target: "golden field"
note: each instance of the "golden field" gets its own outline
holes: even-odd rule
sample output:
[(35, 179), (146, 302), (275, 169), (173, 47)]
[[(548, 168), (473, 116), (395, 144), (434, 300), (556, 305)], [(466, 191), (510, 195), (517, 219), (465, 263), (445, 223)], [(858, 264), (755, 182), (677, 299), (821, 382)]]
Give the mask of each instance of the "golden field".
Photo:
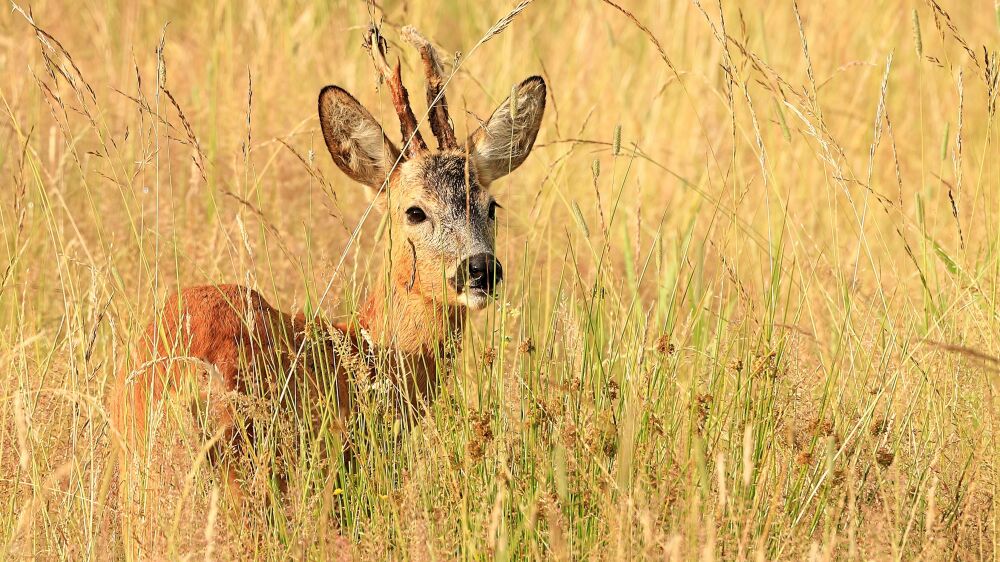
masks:
[[(997, 379), (1000, 368), (1000, 164), (996, 132), (1000, 12), (991, 0), (850, 2), (543, 0), (518, 4), (445, 0), (236, 2), (15, 2), (0, 17), (0, 547), (7, 559), (132, 559), (121, 529), (145, 527), (153, 538), (138, 554), (145, 559), (343, 559), (994, 560), (998, 555)], [(424, 109), (418, 57), (398, 39), (399, 27), (412, 23), (448, 55), (450, 110), (460, 137), (474, 130), (525, 76), (542, 75), (549, 86), (547, 109), (533, 155), (492, 190), (501, 204), (497, 251), (507, 273), (499, 302), (472, 316), (461, 354), (430, 411), (406, 431), (370, 411), (353, 467), (317, 463), (294, 448), (281, 460), (292, 484), (285, 495), (261, 481), (254, 501), (236, 506), (205, 459), (202, 435), (181, 412), (168, 417), (154, 469), (170, 482), (169, 493), (140, 517), (121, 505), (107, 397), (116, 373), (135, 367), (134, 344), (159, 305), (179, 286), (225, 282), (251, 285), (284, 311), (319, 310), (332, 321), (348, 318), (380, 269), (382, 228), (363, 191), (332, 165), (320, 132), (315, 101), (322, 86), (336, 83), (354, 94), (399, 142), (396, 116), (361, 43), (371, 22), (379, 22), (401, 64), (419, 117)], [(247, 473), (266, 481), (270, 459), (254, 458)], [(286, 423), (276, 432), (295, 442), (297, 428)]]

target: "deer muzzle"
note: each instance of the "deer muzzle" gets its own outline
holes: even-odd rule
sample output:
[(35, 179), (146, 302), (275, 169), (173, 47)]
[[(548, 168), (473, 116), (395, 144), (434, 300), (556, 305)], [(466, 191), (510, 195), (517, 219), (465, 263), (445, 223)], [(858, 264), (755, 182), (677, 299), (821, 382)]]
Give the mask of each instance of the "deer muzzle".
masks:
[(492, 296), (503, 278), (503, 269), (501, 264), (492, 253), (480, 253), (465, 259), (459, 266), (455, 278), (455, 288), (458, 295), (465, 292), (482, 294)]

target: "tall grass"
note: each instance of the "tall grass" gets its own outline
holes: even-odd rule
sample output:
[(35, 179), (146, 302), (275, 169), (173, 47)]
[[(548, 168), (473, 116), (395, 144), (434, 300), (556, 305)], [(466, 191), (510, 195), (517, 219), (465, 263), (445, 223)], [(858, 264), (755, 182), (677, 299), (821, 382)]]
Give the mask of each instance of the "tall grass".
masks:
[[(9, 558), (124, 558), (123, 527), (152, 528), (157, 558), (357, 559), (996, 559), (997, 537), (996, 381), (1000, 359), (998, 190), (996, 13), (990, 3), (884, 2), (539, 2), (514, 6), (449, 1), (232, 3), (113, 2), (76, 4), (40, 0), (0, 15), (0, 249), (0, 546)], [(293, 421), (274, 419), (274, 442), (245, 461), (260, 493), (238, 510), (205, 457), (205, 439), (184, 403), (167, 408), (150, 472), (165, 482), (165, 494), (142, 515), (121, 504), (106, 398), (116, 371), (136, 368), (132, 345), (168, 293), (183, 285), (234, 282), (253, 286), (281, 309), (319, 311), (328, 320), (347, 318), (381, 271), (380, 228), (364, 197), (328, 160), (316, 120), (316, 95), (327, 82), (346, 86), (393, 132), (395, 115), (360, 44), (371, 18), (384, 20), (388, 36), (412, 23), (446, 52), (466, 52), (447, 92), (459, 133), (472, 130), (523, 76), (542, 73), (550, 86), (547, 112), (535, 152), (518, 172), (494, 187), (502, 206), (497, 248), (508, 275), (496, 307), (474, 316), (457, 360), (428, 414), (406, 429), (369, 403), (353, 433), (357, 461), (346, 468), (315, 453), (331, 435), (306, 435)], [(405, 77), (418, 89), (418, 58), (399, 43)], [(290, 477), (289, 492), (278, 493), (268, 476), (279, 462)]]

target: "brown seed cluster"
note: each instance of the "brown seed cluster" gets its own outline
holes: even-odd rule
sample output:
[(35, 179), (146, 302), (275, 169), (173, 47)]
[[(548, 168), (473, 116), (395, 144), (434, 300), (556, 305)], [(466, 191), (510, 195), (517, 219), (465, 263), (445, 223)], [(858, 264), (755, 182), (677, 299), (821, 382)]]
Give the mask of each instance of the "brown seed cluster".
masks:
[(763, 374), (769, 375), (773, 379), (777, 374), (777, 357), (776, 352), (773, 351), (760, 357), (755, 361), (750, 374), (751, 377), (757, 377)]
[(532, 354), (536, 350), (533, 340), (530, 338), (526, 338), (522, 340), (518, 347), (518, 351), (523, 354)]
[(487, 447), (492, 440), (494, 436), (491, 424), (491, 416), (485, 412), (473, 413), (470, 417), (472, 433), (466, 447), (468, 456), (473, 463), (477, 462), (483, 458)]
[(884, 417), (873, 420), (870, 428), (870, 432), (872, 436), (879, 436), (886, 433), (889, 427), (889, 420)]
[(831, 420), (819, 418), (814, 418), (802, 427), (793, 432), (792, 437), (792, 442), (795, 448), (801, 450), (808, 450), (813, 440), (813, 439), (828, 438), (832, 439), (835, 446), (839, 446), (842, 441), (841, 436), (836, 432), (834, 424)]
[(828, 436), (833, 434), (834, 427), (832, 421), (818, 418), (811, 422), (809, 428), (812, 433), (817, 436)]
[(495, 348), (491, 346), (484, 350), (482, 357), (482, 361), (485, 367), (488, 369), (492, 368), (497, 356), (497, 352)]
[(832, 475), (831, 481), (834, 486), (839, 486), (843, 484), (847, 479), (847, 475), (846, 471), (842, 468), (835, 468)]
[(699, 394), (696, 399), (695, 408), (696, 419), (698, 431), (703, 432), (709, 415), (713, 398), (711, 394), (706, 393), (704, 394)]
[(669, 334), (663, 334), (655, 340), (655, 349), (659, 354), (667, 356), (672, 355), (677, 351), (673, 343), (671, 343)]
[(893, 463), (895, 456), (894, 452), (887, 448), (888, 447), (884, 447), (879, 449), (876, 453), (876, 460), (880, 467), (884, 469), (889, 467)]
[(571, 422), (566, 422), (563, 426), (560, 433), (563, 443), (568, 447), (572, 447), (576, 444), (578, 433), (577, 426)]
[(813, 455), (810, 451), (806, 450), (802, 450), (796, 457), (796, 463), (802, 466), (810, 466), (813, 461)]
[(535, 427), (553, 423), (554, 421), (554, 417), (549, 408), (542, 400), (535, 400), (534, 407), (530, 409), (529, 417), (530, 423)]
[(613, 402), (617, 400), (619, 396), (619, 392), (620, 388), (618, 383), (613, 380), (609, 380), (607, 384), (607, 393), (609, 400)]
[(614, 457), (617, 453), (618, 445), (618, 441), (615, 434), (608, 434), (606, 433), (604, 437), (602, 450), (607, 457), (610, 458)]
[(578, 392), (582, 389), (583, 385), (582, 380), (578, 377), (574, 377), (569, 383), (569, 390), (573, 392)]

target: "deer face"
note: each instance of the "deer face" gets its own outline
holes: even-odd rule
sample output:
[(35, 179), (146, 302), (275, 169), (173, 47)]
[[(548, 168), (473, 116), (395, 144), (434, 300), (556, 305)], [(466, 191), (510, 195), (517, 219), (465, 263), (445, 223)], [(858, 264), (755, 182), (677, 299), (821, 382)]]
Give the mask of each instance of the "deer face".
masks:
[(494, 239), (497, 203), (487, 189), (482, 186), (472, 161), (463, 153), (440, 153), (402, 163), (399, 174), (390, 182), (389, 199), (386, 204), (390, 217), (391, 240), (397, 251), (411, 254), (395, 262), (402, 274), (411, 274), (411, 278), (403, 281), (419, 293), (476, 309), (484, 307), (502, 279), (502, 267), (494, 254)]
[[(421, 137), (396, 68), (396, 73), (389, 83), (400, 119), (406, 152), (401, 152), (385, 135), (382, 128), (362, 105), (344, 90), (332, 85), (323, 89), (319, 98), (319, 115), (325, 141), (335, 163), (347, 176), (368, 187), (377, 207), (388, 215), (394, 281), (406, 290), (434, 300), (477, 310), (485, 307), (503, 277), (503, 269), (494, 252), (496, 213), (499, 206), (488, 190), (492, 182), (519, 167), (531, 151), (544, 110), (546, 87), (541, 77), (528, 78), (513, 90), (514, 99), (505, 100), (485, 123), (459, 148), (448, 120), (439, 77), (435, 90), (433, 77), (428, 70), (428, 93), (431, 126), (439, 142), (439, 152), (430, 152)], [(433, 70), (435, 61), (432, 51), (421, 51), (426, 65)]]

